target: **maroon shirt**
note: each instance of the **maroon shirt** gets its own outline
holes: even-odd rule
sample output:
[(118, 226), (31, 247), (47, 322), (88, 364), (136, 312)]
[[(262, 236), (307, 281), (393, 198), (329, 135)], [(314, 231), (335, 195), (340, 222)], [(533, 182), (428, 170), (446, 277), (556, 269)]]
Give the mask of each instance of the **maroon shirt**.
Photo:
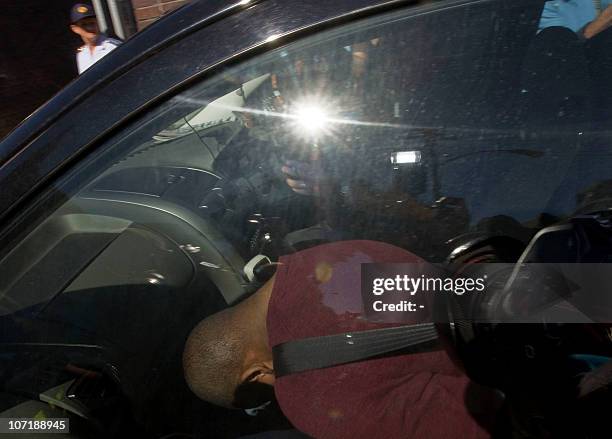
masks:
[[(278, 378), (275, 383), (275, 392), (283, 412), (298, 429), (316, 438), (484, 438), (490, 436), (469, 414), (464, 403), (464, 395), (470, 381), (452, 362), (444, 350), (432, 352), (389, 357), (304, 372)], [(281, 258), (268, 309), (267, 322), (270, 346), (297, 339), (398, 325), (368, 322), (363, 317), (360, 283), (360, 263), (410, 263), (421, 262), (418, 257), (392, 245), (370, 241), (344, 241), (319, 246)]]

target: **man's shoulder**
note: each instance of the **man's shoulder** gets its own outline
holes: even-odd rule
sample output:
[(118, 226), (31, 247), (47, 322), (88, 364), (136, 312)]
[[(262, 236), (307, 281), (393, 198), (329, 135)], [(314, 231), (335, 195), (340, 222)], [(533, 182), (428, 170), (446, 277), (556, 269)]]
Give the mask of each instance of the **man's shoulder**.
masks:
[(108, 37), (104, 37), (100, 43), (101, 46), (111, 47), (116, 47), (122, 44), (122, 41), (112, 38)]

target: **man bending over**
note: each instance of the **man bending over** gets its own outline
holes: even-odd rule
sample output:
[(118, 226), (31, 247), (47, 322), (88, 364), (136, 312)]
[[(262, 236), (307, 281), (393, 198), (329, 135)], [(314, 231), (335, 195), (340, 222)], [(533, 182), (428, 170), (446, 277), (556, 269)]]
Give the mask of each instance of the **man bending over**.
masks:
[[(494, 417), (495, 406), (488, 398), (478, 423), (468, 409), (465, 401), (468, 390), (474, 387), (467, 377), (456, 367), (442, 348), (431, 352), (383, 357), (283, 376), (275, 378), (272, 347), (293, 340), (397, 325), (368, 322), (364, 319), (360, 288), (360, 264), (365, 263), (413, 263), (421, 261), (418, 257), (392, 245), (370, 241), (343, 241), (318, 246), (281, 258), (275, 276), (253, 295), (237, 305), (204, 319), (193, 330), (186, 343), (183, 359), (186, 381), (195, 394), (206, 401), (229, 408), (251, 408), (271, 399), (275, 395), (282, 410), (296, 428), (316, 438), (351, 438), (359, 437), (404, 438), (477, 438), (490, 437), (484, 425)], [(477, 396), (483, 400), (492, 394), (484, 391)]]

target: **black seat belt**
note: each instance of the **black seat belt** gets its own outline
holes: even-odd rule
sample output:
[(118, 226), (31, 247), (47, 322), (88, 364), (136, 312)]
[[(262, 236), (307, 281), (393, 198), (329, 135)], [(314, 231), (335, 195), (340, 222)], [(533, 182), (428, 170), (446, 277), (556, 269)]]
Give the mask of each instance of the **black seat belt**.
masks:
[(273, 347), (273, 356), (275, 376), (280, 377), (301, 372), (382, 357), (424, 352), (439, 349), (437, 331), (433, 323), (420, 324), (351, 332), (324, 336), (300, 339), (280, 344)]

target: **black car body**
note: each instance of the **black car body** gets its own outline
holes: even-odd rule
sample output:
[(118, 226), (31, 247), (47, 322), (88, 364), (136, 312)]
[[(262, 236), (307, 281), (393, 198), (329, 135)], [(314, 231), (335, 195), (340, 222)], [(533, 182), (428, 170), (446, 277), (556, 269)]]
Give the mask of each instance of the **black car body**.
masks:
[[(275, 261), (279, 255), (330, 240), (369, 239), (391, 242), (434, 262), (454, 262), (473, 249), (500, 248), (506, 262), (516, 262), (538, 231), (573, 217), (583, 201), (599, 203), (597, 211), (607, 210), (611, 149), (606, 117), (595, 116), (568, 97), (563, 108), (539, 106), (538, 87), (526, 88), (526, 59), (537, 30), (544, 1), (374, 1), (246, 0), (229, 6), (223, 1), (195, 1), (155, 23), (87, 71), (25, 121), (0, 143), (0, 376), (0, 414), (5, 417), (65, 416), (73, 421), (72, 437), (142, 435), (159, 436), (180, 431), (222, 438), (291, 427), (279, 413), (252, 417), (207, 406), (191, 395), (182, 378), (180, 355), (189, 330), (202, 318), (241, 300), (260, 284), (255, 272), (244, 273), (245, 264), (262, 253)], [(310, 158), (314, 146), (327, 158), (324, 172), (334, 180), (334, 192), (316, 200), (290, 191), (280, 170), (285, 161)], [(318, 137), (295, 135), (295, 117), (277, 117), (279, 107), (311, 93), (344, 108), (333, 119), (334, 128)], [(366, 53), (366, 66), (358, 64), (356, 53)], [(597, 348), (597, 354), (606, 358), (609, 348)]]

